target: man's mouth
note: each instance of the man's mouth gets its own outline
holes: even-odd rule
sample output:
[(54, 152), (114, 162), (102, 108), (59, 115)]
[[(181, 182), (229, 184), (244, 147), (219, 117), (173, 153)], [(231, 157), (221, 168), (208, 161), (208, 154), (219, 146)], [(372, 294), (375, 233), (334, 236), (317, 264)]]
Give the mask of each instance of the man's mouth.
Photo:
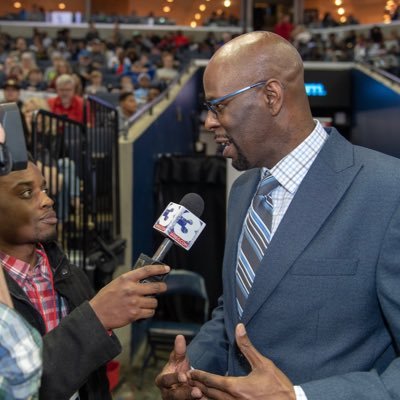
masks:
[(216, 138), (216, 141), (218, 145), (217, 152), (218, 150), (218, 154), (222, 154), (223, 155), (224, 153), (232, 143), (228, 138)]
[(56, 213), (53, 211), (46, 213), (41, 219), (40, 217), (41, 222), (52, 225), (57, 224), (58, 219), (57, 221)]

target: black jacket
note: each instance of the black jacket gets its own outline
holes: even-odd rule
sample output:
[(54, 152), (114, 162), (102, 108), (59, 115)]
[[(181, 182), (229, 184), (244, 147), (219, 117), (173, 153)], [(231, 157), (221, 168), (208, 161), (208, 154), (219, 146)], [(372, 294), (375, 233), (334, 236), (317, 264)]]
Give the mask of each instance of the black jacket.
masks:
[(121, 347), (119, 342), (115, 335), (109, 336), (95, 314), (88, 301), (94, 294), (88, 279), (83, 271), (70, 263), (56, 243), (49, 243), (44, 246), (51, 266), (53, 270), (55, 290), (68, 301), (69, 314), (63, 318), (58, 327), (45, 335), (45, 326), (40, 314), (31, 304), (23, 291), (14, 280), (6, 274), (6, 279), (16, 310), (34, 327), (43, 335), (43, 374), (40, 392), (40, 400), (68, 400), (79, 388), (80, 400), (111, 400), (105, 368), (106, 363), (120, 353)]

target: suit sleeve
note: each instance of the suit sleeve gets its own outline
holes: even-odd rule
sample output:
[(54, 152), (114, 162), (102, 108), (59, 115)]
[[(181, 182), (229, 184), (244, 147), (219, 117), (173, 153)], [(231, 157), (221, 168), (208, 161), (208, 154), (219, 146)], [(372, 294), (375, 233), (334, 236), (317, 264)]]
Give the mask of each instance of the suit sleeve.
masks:
[[(396, 357), (380, 375), (375, 369), (367, 372), (355, 372), (301, 384), (308, 400), (322, 399), (327, 400), (348, 400), (352, 399), (375, 400), (400, 400), (400, 357)], [(387, 324), (399, 356), (400, 342), (400, 220), (400, 212), (398, 208), (387, 230), (381, 249), (380, 256), (377, 263), (376, 277), (377, 293)]]
[(188, 354), (191, 366), (197, 369), (203, 370), (217, 374), (224, 375), (228, 368), (227, 362), (228, 358), (228, 342), (225, 330), (224, 317), (224, 309), (222, 295), (218, 301), (218, 305), (213, 311), (211, 320), (204, 324), (200, 331), (192, 341), (188, 348)]
[(121, 349), (120, 343), (114, 334), (110, 336), (101, 324), (89, 303), (85, 301), (62, 320), (59, 326), (43, 337), (43, 368), (42, 385), (40, 391), (40, 400), (69, 399), (86, 381), (89, 375), (120, 353)]

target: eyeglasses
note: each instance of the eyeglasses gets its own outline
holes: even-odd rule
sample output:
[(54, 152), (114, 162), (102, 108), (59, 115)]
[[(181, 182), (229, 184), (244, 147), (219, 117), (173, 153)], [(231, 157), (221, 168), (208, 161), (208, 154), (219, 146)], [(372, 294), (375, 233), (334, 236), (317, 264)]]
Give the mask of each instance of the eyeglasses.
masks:
[(261, 81), (259, 82), (251, 85), (228, 94), (218, 98), (209, 101), (205, 101), (204, 104), (206, 108), (210, 111), (212, 111), (216, 116), (221, 111), (219, 110), (218, 109), (218, 105), (224, 101), (233, 97), (237, 95), (245, 92), (251, 89), (264, 85), (268, 81)]

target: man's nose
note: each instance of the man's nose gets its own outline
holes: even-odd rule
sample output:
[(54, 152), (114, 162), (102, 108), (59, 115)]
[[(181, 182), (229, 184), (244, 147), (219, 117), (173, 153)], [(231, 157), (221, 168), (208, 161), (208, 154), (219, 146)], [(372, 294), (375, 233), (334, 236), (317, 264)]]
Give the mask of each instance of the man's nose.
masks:
[(41, 207), (53, 207), (54, 203), (54, 201), (47, 193), (43, 191), (41, 197), (40, 202), (41, 200)]
[(218, 126), (219, 128), (220, 124), (217, 116), (213, 111), (209, 110), (208, 110), (206, 118), (204, 125), (206, 129), (210, 131), (215, 130)]

